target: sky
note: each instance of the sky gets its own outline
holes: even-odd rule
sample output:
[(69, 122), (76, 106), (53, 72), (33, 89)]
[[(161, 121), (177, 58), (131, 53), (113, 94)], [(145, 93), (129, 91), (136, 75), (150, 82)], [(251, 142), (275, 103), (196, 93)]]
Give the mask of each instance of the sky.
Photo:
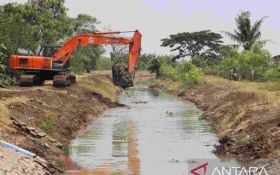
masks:
[[(79, 14), (84, 13), (96, 17), (100, 22), (97, 28), (100, 30), (112, 29), (110, 30), (124, 31), (137, 29), (143, 34), (142, 49), (143, 53), (154, 53), (162, 55), (171, 53), (169, 48), (161, 47), (161, 39), (166, 38), (171, 34), (175, 34), (181, 32), (192, 32), (209, 29), (222, 34), (222, 30), (232, 32), (235, 28), (235, 18), (240, 11), (250, 11), (252, 20), (254, 21), (263, 17), (268, 16), (261, 28), (262, 35), (262, 39), (269, 41), (265, 47), (274, 55), (280, 54), (280, 18), (279, 7), (280, 3), (276, 0), (65, 0), (68, 9), (68, 13), (71, 17), (75, 17)], [(0, 0), (0, 4), (4, 4), (8, 2), (14, 2), (23, 3), (28, 0)], [(234, 44), (230, 39), (224, 36), (224, 40), (225, 44)]]

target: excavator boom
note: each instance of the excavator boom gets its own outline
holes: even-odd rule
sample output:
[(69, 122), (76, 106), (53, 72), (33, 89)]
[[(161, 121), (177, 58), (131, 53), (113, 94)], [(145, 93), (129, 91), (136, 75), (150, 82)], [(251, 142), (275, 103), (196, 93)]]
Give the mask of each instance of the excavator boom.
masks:
[[(129, 45), (128, 62), (128, 66), (127, 70), (118, 64), (114, 64), (112, 68), (114, 84), (121, 86), (125, 88), (131, 86), (132, 86), (135, 72), (141, 49), (141, 40), (142, 34), (136, 29), (132, 38), (118, 37), (114, 35), (122, 33), (128, 33), (126, 32), (113, 31), (105, 32), (95, 32), (77, 35), (67, 40), (56, 52), (53, 57), (29, 56), (12, 55), (9, 60), (9, 66), (10, 70), (19, 71), (17, 70), (25, 71), (27, 75), (23, 76), (27, 83), (28, 84), (32, 84), (31, 79), (33, 82), (35, 78), (43, 81), (46, 79), (52, 79), (56, 82), (60, 82), (59, 84), (67, 84), (63, 81), (67, 81), (68, 79), (61, 75), (67, 70), (68, 63), (75, 49), (89, 44), (104, 45), (108, 44)], [(125, 79), (124, 83), (117, 83), (123, 80)], [(71, 80), (75, 81), (72, 76)], [(57, 77), (59, 77), (57, 81), (56, 81)]]

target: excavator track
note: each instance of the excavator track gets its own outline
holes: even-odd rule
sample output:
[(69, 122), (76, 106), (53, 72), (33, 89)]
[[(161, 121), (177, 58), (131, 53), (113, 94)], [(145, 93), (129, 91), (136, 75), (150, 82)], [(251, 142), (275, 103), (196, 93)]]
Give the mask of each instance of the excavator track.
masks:
[(43, 85), (44, 81), (40, 76), (36, 75), (21, 75), (20, 78), (19, 85), (22, 86), (29, 86), (27, 87), (34, 86), (38, 86)]
[(131, 77), (130, 77), (128, 72), (126, 68), (122, 65), (118, 63), (117, 63), (112, 66), (112, 71), (113, 81), (114, 85), (119, 86), (125, 89), (129, 87), (132, 87), (133, 85), (133, 81)]
[(66, 87), (71, 85), (75, 83), (76, 81), (76, 77), (73, 75), (66, 74), (64, 75), (58, 75), (54, 76), (53, 81), (53, 86), (56, 87)]
[[(92, 32), (79, 34), (74, 36), (70, 38), (61, 46), (48, 46), (44, 47), (43, 51), (43, 55), (39, 55), (35, 56), (31, 55), (11, 55), (8, 62), (9, 62), (8, 67), (10, 71), (15, 72), (21, 72), (25, 74), (20, 79), (20, 85), (24, 86), (28, 86), (39, 85), (43, 84), (44, 80), (53, 80), (53, 87), (65, 87), (69, 86), (74, 83), (75, 83), (76, 79), (74, 75), (68, 75), (70, 67), (70, 60), (73, 53), (75, 49), (83, 46), (90, 45), (104, 45), (108, 44), (127, 45), (129, 46), (129, 50), (127, 63), (125, 67), (119, 64), (114, 64), (112, 68), (113, 76), (113, 80), (114, 84), (123, 88), (127, 88), (133, 86), (133, 82), (134, 76), (139, 58), (141, 50), (141, 42), (142, 34), (137, 30), (132, 31), (128, 31), (122, 32), (118, 31), (100, 32)], [(134, 33), (132, 37), (126, 38), (128, 37), (115, 36), (113, 35), (130, 32)]]

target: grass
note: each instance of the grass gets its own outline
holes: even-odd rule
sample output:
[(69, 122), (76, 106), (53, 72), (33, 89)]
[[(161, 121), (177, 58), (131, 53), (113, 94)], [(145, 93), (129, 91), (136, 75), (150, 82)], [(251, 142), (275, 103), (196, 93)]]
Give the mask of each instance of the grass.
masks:
[(104, 97), (108, 98), (112, 101), (114, 102), (117, 101), (117, 97), (118, 93), (117, 94), (118, 88), (115, 87), (109, 79), (108, 80), (99, 78), (100, 77), (95, 77), (95, 78), (91, 80), (87, 79), (80, 80), (80, 86), (90, 91), (92, 91), (101, 95)]
[(50, 133), (54, 127), (55, 123), (57, 119), (57, 115), (53, 113), (49, 113), (42, 122), (42, 128), (45, 132)]
[(18, 97), (14, 97), (8, 98), (4, 100), (0, 100), (0, 119), (6, 118), (9, 117), (10, 113), (8, 108), (6, 107), (9, 105), (13, 103), (25, 103), (29, 100), (25, 97), (22, 96)]
[(271, 82), (259, 82), (239, 81), (230, 81), (226, 79), (214, 76), (207, 75), (206, 77), (205, 75), (205, 81), (209, 83), (227, 84), (231, 84), (237, 88), (238, 89), (244, 91), (253, 92), (255, 93), (262, 99), (266, 102), (271, 103), (275, 105), (279, 105), (280, 103), (280, 83), (279, 81)]

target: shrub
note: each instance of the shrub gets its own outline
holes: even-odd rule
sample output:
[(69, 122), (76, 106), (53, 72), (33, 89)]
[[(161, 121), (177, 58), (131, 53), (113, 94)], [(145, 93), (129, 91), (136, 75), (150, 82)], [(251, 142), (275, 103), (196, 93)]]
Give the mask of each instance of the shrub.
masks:
[(280, 68), (273, 68), (269, 69), (264, 73), (263, 80), (271, 80), (273, 81), (278, 80), (279, 82), (280, 78)]
[(48, 114), (44, 120), (42, 122), (42, 128), (45, 132), (50, 133), (54, 127), (55, 123), (57, 119), (57, 118), (56, 114), (51, 113), (49, 114)]
[(12, 77), (8, 75), (6, 68), (3, 64), (0, 64), (0, 88), (4, 88), (15, 83), (15, 80), (11, 78)]
[(174, 65), (167, 64), (165, 63), (161, 65), (160, 70), (160, 74), (161, 76), (169, 78), (175, 81), (180, 81), (185, 84), (197, 84), (201, 83), (203, 78), (203, 74), (201, 69), (195, 66), (190, 62), (184, 62), (180, 64), (172, 64)]
[(96, 67), (97, 70), (111, 70), (113, 64), (114, 64), (112, 60), (109, 58), (99, 58), (101, 59), (97, 60)]
[(160, 68), (160, 74), (161, 76), (169, 78), (175, 81), (180, 80), (180, 78), (179, 71), (175, 68), (167, 64), (162, 64)]
[(226, 78), (230, 77), (229, 76), (230, 71), (234, 68), (235, 68), (237, 72), (236, 72), (240, 77), (244, 79), (257, 80), (263, 80), (265, 75), (264, 75), (267, 70), (271, 68), (270, 64), (272, 60), (271, 56), (267, 50), (263, 49), (262, 50), (262, 45), (259, 43), (257, 43), (252, 46), (251, 50), (245, 50), (240, 53), (239, 53), (233, 49), (230, 50), (230, 49), (226, 52), (222, 53), (222, 59), (217, 65), (211, 66), (210, 65), (211, 69), (210, 70), (208, 66), (206, 71), (206, 73), (210, 73)]

